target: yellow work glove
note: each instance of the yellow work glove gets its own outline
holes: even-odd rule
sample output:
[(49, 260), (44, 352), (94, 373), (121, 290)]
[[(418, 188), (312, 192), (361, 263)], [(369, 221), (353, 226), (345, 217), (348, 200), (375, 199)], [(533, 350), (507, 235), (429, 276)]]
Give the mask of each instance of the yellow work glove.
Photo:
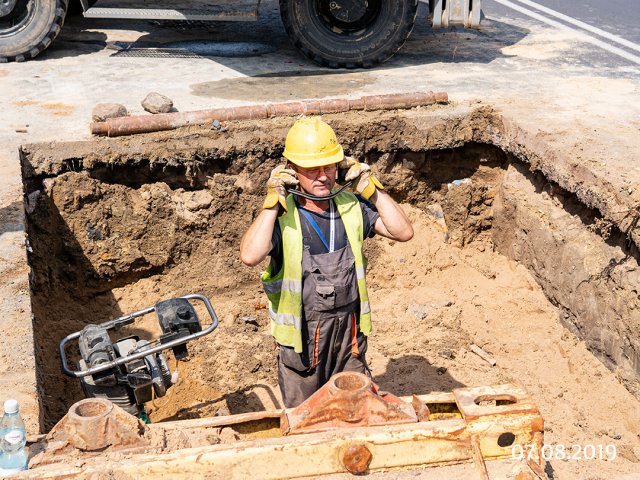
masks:
[(370, 166), (367, 164), (359, 162), (353, 158), (345, 156), (339, 166), (340, 169), (346, 169), (348, 170), (345, 177), (345, 181), (353, 181), (353, 189), (360, 194), (366, 199), (368, 199), (375, 193), (376, 189), (384, 190), (384, 188), (380, 182), (371, 171)]
[(291, 169), (287, 169), (283, 164), (273, 169), (267, 182), (267, 194), (263, 206), (264, 209), (272, 208), (279, 202), (286, 212), (287, 209), (286, 204), (286, 188), (296, 186), (299, 182), (296, 177), (296, 173)]

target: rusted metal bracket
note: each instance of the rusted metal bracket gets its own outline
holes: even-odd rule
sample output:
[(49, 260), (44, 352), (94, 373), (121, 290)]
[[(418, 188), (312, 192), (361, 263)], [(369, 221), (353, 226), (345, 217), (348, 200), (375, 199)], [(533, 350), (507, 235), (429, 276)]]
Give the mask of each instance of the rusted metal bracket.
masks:
[[(43, 445), (45, 462), (32, 462), (31, 468), (22, 478), (88, 478), (94, 475), (145, 479), (166, 478), (207, 479), (214, 472), (221, 472), (225, 478), (238, 479), (316, 478), (339, 473), (359, 474), (397, 469), (409, 469), (456, 464), (473, 468), (472, 475), (450, 475), (446, 478), (484, 478), (498, 467), (510, 472), (520, 471), (518, 478), (545, 478), (543, 457), (522, 460), (512, 456), (514, 446), (526, 446), (540, 452), (543, 443), (544, 423), (539, 411), (524, 389), (514, 384), (485, 387), (455, 389), (452, 393), (436, 393), (403, 398), (379, 394), (368, 380), (345, 376), (346, 380), (334, 379), (322, 394), (306, 406), (307, 414), (297, 409), (197, 419), (140, 426), (135, 418), (129, 428), (135, 430), (132, 443), (119, 444), (109, 441), (104, 450), (60, 449), (62, 429), (56, 426)], [(255, 427), (255, 432), (240, 441), (226, 444), (210, 441), (220, 433), (220, 428), (246, 432)], [(406, 420), (410, 417), (410, 422), (363, 426), (368, 422)], [(120, 436), (128, 423), (115, 419), (119, 424), (116, 430)], [(357, 404), (352, 408), (343, 404), (350, 399)], [(367, 411), (365, 405), (373, 405), (373, 411)], [(284, 424), (288, 435), (281, 435)], [(106, 443), (101, 441), (90, 449)], [(419, 419), (414, 410), (420, 410)]]
[(416, 413), (411, 405), (388, 393), (377, 392), (370, 379), (364, 374), (352, 372), (341, 372), (332, 377), (327, 384), (299, 406), (286, 413), (282, 427), (283, 435), (318, 432), (340, 428), (410, 423), (414, 423), (418, 421)]
[(83, 399), (73, 404), (66, 415), (55, 426), (45, 438), (44, 442), (47, 446), (44, 453), (38, 458), (37, 463), (41, 465), (55, 462), (67, 455), (72, 456), (78, 451), (90, 454), (112, 447), (121, 450), (146, 450), (150, 445), (150, 439), (145, 434), (145, 428), (141, 421), (128, 413), (108, 400), (100, 398)]

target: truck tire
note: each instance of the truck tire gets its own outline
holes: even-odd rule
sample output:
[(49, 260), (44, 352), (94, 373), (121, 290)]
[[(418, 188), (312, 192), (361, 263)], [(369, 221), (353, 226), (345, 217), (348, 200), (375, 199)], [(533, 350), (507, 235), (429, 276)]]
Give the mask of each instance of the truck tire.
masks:
[(305, 56), (318, 63), (333, 68), (367, 68), (385, 61), (395, 54), (404, 44), (414, 25), (417, 9), (417, 0), (280, 0), (280, 13), (285, 29), (293, 43)]
[(47, 48), (59, 33), (63, 24), (67, 8), (68, 0), (0, 0), (0, 61), (22, 61), (34, 57)]

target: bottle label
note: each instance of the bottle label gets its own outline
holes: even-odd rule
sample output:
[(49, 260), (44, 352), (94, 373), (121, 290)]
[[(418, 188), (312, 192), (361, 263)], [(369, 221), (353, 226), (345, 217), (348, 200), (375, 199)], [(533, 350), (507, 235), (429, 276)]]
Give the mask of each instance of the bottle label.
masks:
[(16, 474), (21, 472), (26, 469), (16, 468), (6, 469), (0, 468), (0, 476)]
[(18, 444), (22, 442), (24, 438), (23, 432), (19, 430), (12, 430), (5, 434), (4, 438), (6, 442), (12, 445), (14, 445)]

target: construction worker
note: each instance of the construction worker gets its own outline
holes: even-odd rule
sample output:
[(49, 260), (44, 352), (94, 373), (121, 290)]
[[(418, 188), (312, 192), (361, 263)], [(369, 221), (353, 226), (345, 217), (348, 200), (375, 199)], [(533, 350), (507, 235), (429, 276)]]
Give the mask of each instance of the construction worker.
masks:
[[(368, 166), (345, 156), (332, 128), (316, 116), (297, 120), (287, 133), (284, 154), (288, 164), (274, 168), (267, 183), (267, 193), (262, 210), (242, 238), (240, 252), (243, 263), (253, 267), (270, 255), (270, 264), (261, 278), (270, 303), (271, 329), (279, 351), (278, 374), (280, 388), (285, 406), (292, 407), (299, 405), (327, 382), (332, 375), (344, 371), (353, 371), (370, 374), (365, 357), (367, 346), (367, 336), (371, 331), (371, 314), (365, 278), (366, 260), (363, 253), (363, 240), (376, 234), (398, 241), (409, 241), (413, 235), (411, 223), (396, 202), (387, 194)], [(343, 191), (332, 199), (322, 198), (334, 193), (339, 169), (346, 172), (344, 182), (352, 181), (352, 188), (358, 195)], [(286, 189), (296, 189), (314, 199), (286, 193)]]

